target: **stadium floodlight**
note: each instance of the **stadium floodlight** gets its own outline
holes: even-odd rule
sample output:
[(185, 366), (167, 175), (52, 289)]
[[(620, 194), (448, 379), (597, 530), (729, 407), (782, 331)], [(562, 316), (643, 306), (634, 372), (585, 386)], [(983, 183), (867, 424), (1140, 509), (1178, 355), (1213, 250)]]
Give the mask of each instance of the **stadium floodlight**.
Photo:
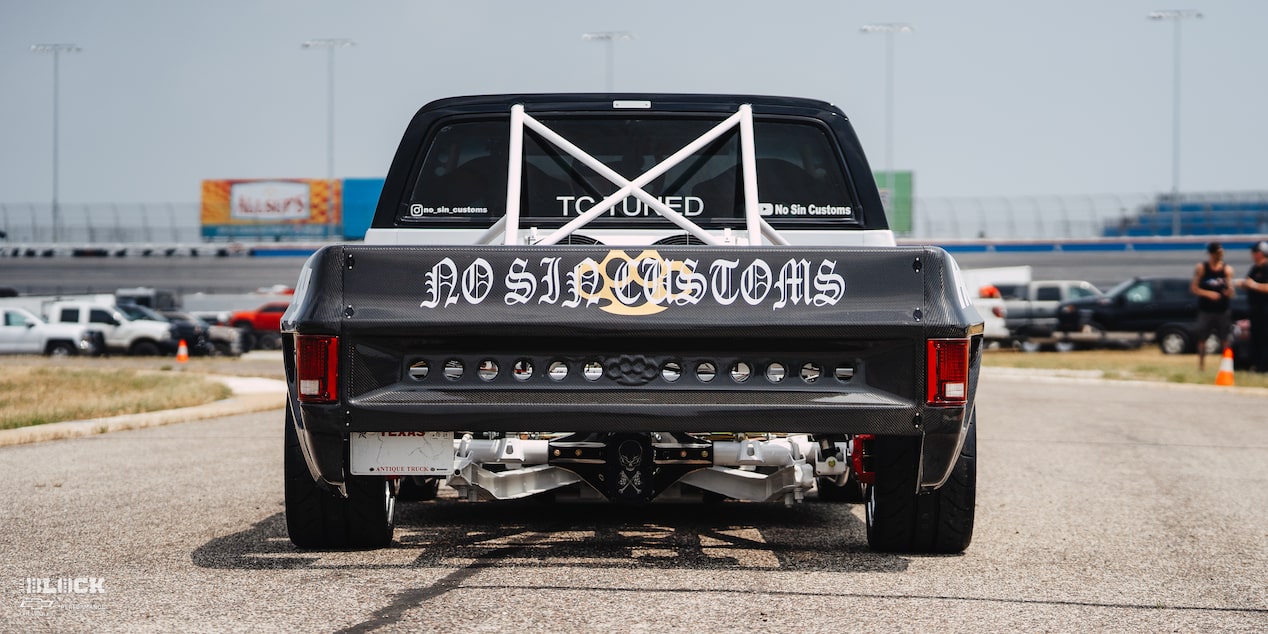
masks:
[(336, 49), (354, 46), (356, 41), (344, 38), (320, 38), (305, 40), (300, 46), (305, 49), (326, 49), (328, 53), (328, 94), (327, 167), (328, 201), (327, 233), (333, 233), (335, 193), (334, 148), (335, 126), (334, 103), (335, 88), (334, 53)]
[(863, 25), (859, 31), (865, 34), (882, 33), (886, 36), (885, 72), (886, 80), (885, 97), (886, 101), (885, 144), (885, 188), (888, 194), (885, 198), (887, 212), (891, 209), (895, 197), (893, 164), (894, 74), (893, 53), (894, 43), (893, 36), (897, 33), (910, 33), (915, 30), (911, 25), (903, 23), (875, 23)]
[(632, 33), (621, 31), (606, 31), (602, 32), (589, 32), (582, 34), (582, 39), (588, 41), (599, 41), (606, 42), (606, 88), (607, 92), (613, 92), (614, 88), (614, 76), (615, 72), (614, 65), (614, 47), (616, 41), (628, 41), (635, 38)]
[(39, 54), (53, 54), (53, 96), (52, 159), (52, 207), (51, 211), (52, 229), (51, 238), (53, 243), (58, 243), (59, 213), (59, 71), (60, 54), (65, 53), (77, 53), (83, 51), (78, 45), (66, 43), (33, 44), (29, 51)]
[[(1154, 21), (1170, 20), (1174, 22), (1173, 69), (1172, 139), (1172, 187), (1173, 205), (1179, 205), (1180, 151), (1180, 110), (1181, 88), (1181, 23), (1187, 19), (1201, 19), (1204, 15), (1197, 10), (1187, 9), (1159, 10), (1148, 13), (1147, 18)], [(1173, 234), (1178, 232), (1179, 216), (1177, 212), (1174, 217)]]

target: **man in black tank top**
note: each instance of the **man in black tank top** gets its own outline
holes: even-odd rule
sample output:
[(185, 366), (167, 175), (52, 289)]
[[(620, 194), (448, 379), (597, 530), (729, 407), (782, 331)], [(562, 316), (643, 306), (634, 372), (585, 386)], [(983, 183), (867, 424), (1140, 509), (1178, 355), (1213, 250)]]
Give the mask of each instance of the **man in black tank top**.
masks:
[(1218, 242), (1212, 242), (1207, 245), (1208, 259), (1196, 265), (1190, 288), (1191, 292), (1198, 297), (1198, 315), (1195, 333), (1196, 337), (1199, 369), (1204, 371), (1205, 343), (1212, 333), (1216, 334), (1221, 344), (1221, 349), (1229, 344), (1229, 336), (1231, 332), (1231, 298), (1234, 292), (1232, 267), (1224, 262), (1222, 245)]
[(1253, 264), (1245, 279), (1238, 281), (1238, 287), (1246, 289), (1250, 310), (1250, 338), (1253, 368), (1260, 373), (1268, 373), (1268, 241), (1261, 241), (1251, 246)]

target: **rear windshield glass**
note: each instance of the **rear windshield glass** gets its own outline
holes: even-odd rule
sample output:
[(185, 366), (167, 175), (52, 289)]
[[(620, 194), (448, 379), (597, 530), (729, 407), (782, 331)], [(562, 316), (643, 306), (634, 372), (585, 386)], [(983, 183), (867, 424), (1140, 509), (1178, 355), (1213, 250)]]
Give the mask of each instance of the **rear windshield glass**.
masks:
[[(441, 127), (432, 138), (407, 202), (398, 213), (399, 222), (488, 226), (505, 214), (508, 170), (509, 124), (507, 120), (464, 120)], [(774, 225), (793, 223), (856, 224), (854, 200), (844, 178), (845, 170), (827, 130), (814, 122), (786, 120), (758, 121), (753, 124), (760, 213)], [(628, 180), (634, 180), (717, 125), (718, 119), (541, 118), (543, 124)], [(743, 226), (744, 202), (739, 132), (734, 128), (643, 187), (645, 192), (703, 226)], [(525, 127), (520, 213), (524, 219), (544, 226), (561, 225), (617, 191), (621, 187)], [(647, 203), (631, 195), (618, 203), (595, 222), (625, 226), (665, 223)]]

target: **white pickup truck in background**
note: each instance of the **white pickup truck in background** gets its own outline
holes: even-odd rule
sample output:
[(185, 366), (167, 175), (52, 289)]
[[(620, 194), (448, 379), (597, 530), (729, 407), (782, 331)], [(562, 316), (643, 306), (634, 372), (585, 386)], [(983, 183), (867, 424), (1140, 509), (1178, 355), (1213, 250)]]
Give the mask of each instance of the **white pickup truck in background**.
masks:
[(1074, 344), (1065, 337), (1057, 335), (1058, 309), (1062, 303), (1075, 299), (1100, 297), (1103, 293), (1090, 282), (1079, 280), (1041, 280), (1022, 283), (998, 283), (994, 285), (1002, 299), (1006, 327), (1014, 341), (1025, 351), (1036, 351), (1049, 344), (1059, 351), (1071, 350)]
[(46, 306), (45, 311), (51, 324), (75, 324), (102, 333), (107, 350), (111, 352), (147, 356), (175, 354), (178, 346), (171, 323), (144, 319), (131, 319), (113, 303), (78, 301), (56, 301)]
[(43, 354), (53, 356), (68, 356), (80, 354), (94, 354), (98, 352), (96, 340), (91, 330), (82, 326), (67, 324), (49, 324), (30, 311), (19, 307), (11, 307), (0, 310), (0, 354)]

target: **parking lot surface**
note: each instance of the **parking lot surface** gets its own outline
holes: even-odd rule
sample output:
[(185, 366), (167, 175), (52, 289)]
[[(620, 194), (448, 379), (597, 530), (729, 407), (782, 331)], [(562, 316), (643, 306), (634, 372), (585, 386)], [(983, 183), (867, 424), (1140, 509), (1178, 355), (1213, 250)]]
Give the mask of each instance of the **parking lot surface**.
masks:
[[(451, 497), (399, 506), (397, 540), (390, 549), (365, 552), (297, 552), (286, 539), (281, 493), (281, 410), (0, 449), (0, 630), (7, 631), (599, 631), (980, 631), (1265, 631), (1268, 627), (1268, 427), (1261, 415), (1268, 403), (1263, 391), (1036, 377), (1023, 372), (994, 373), (986, 370), (979, 393), (979, 479), (977, 525), (972, 546), (961, 556), (900, 556), (868, 552), (860, 507), (808, 501), (800, 506), (735, 503), (618, 507), (590, 504), (466, 503)], [(60, 582), (94, 592), (30, 592)]]

